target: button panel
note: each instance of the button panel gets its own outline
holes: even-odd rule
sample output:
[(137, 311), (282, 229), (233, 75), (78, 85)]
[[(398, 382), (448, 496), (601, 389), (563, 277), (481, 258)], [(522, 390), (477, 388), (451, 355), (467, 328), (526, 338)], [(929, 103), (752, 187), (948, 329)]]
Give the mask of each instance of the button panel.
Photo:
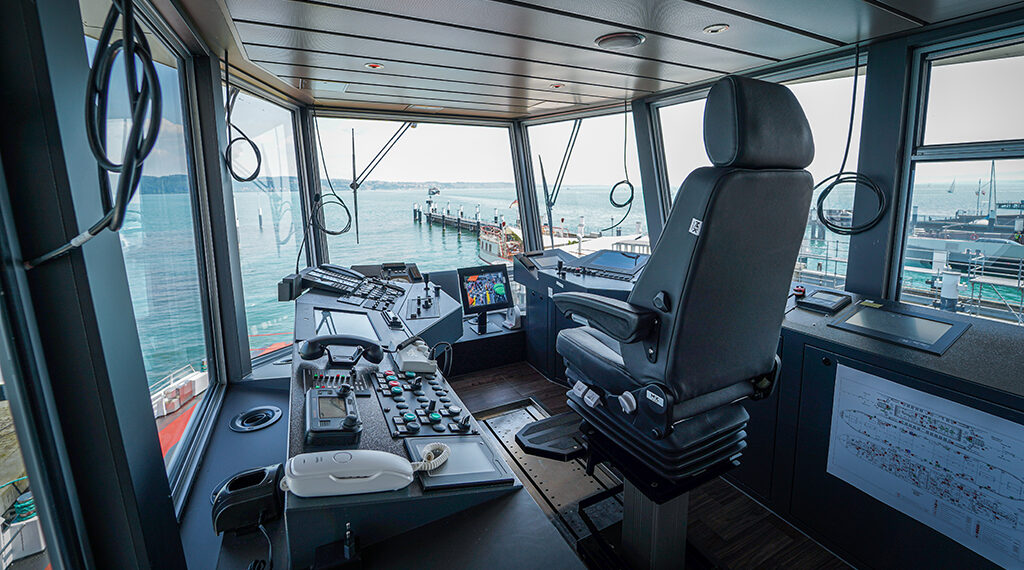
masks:
[(392, 370), (381, 370), (372, 376), (374, 383), (373, 388), (383, 409), (394, 409), (396, 412), (384, 414), (392, 437), (408, 437), (420, 435), (426, 432), (436, 436), (449, 435), (463, 435), (469, 433), (478, 433), (474, 426), (468, 429), (457, 428), (459, 420), (467, 415), (462, 404), (445, 380), (439, 375), (405, 373)]

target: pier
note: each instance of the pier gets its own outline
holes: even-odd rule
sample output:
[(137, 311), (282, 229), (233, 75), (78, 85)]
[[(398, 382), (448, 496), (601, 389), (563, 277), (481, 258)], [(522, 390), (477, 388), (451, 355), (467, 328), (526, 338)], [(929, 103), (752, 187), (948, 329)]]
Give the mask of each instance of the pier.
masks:
[(413, 221), (421, 223), (425, 221), (429, 224), (438, 225), (445, 229), (450, 228), (468, 231), (479, 234), (482, 230), (497, 233), (505, 222), (499, 216), (495, 216), (493, 222), (482, 221), (479, 216), (479, 208), (473, 218), (468, 218), (463, 215), (461, 207), (456, 215), (451, 215), (450, 210), (441, 213), (435, 209), (425, 210), (417, 203), (413, 209)]

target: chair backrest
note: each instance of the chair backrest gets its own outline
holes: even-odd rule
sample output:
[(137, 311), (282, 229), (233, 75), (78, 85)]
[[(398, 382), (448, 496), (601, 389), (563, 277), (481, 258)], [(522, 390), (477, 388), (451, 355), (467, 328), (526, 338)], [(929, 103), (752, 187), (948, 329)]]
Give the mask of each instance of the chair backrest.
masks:
[[(660, 334), (654, 363), (642, 343), (621, 346), (624, 361), (634, 377), (644, 382), (665, 382), (679, 402), (701, 396), (772, 371), (793, 270), (807, 221), (812, 191), (812, 177), (805, 169), (813, 159), (814, 149), (810, 128), (801, 106), (787, 86), (730, 75), (715, 83), (707, 98), (704, 119), (705, 148), (714, 166), (697, 169), (686, 178), (675, 198), (668, 221), (628, 301), (661, 313)], [(660, 294), (664, 302), (654, 301)]]

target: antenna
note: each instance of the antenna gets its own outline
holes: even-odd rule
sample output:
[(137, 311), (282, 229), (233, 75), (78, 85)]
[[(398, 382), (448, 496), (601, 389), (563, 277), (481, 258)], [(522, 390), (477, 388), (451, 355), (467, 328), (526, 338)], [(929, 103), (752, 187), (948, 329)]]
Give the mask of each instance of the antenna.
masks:
[(356, 157), (355, 136), (354, 127), (351, 131), (352, 153), (352, 181), (350, 184), (353, 194), (353, 201), (355, 224), (355, 235), (357, 244), (359, 244), (359, 237), (358, 206), (357, 191), (360, 185), (357, 180), (356, 167)]

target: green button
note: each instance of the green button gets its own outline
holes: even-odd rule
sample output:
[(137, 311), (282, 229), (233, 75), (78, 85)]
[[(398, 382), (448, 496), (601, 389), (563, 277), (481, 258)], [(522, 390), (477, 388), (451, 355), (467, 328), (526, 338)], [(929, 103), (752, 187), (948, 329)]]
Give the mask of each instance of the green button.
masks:
[(408, 371), (404, 373), (406, 378), (413, 378), (417, 375), (415, 373), (411, 371)]
[(431, 422), (437, 422), (441, 421), (442, 416), (439, 413), (435, 412), (431, 412), (428, 417)]
[(406, 413), (403, 415), (403, 419), (407, 422), (411, 422), (416, 420), (416, 415), (413, 413)]
[(387, 375), (385, 379), (389, 381), (392, 381), (397, 380), (397, 376), (393, 375)]
[(399, 395), (403, 393), (403, 389), (398, 386), (396, 386), (391, 388), (391, 393), (395, 395)]

